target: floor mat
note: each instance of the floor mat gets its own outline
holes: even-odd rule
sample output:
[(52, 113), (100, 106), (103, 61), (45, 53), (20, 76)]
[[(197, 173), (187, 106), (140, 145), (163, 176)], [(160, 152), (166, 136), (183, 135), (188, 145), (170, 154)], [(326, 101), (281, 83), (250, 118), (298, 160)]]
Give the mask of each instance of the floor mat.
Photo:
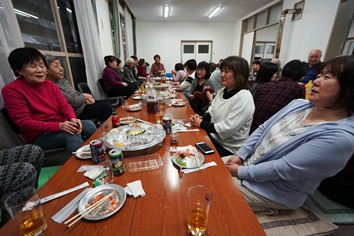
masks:
[(340, 224), (354, 224), (354, 209), (348, 208), (341, 205), (333, 201), (332, 201), (323, 195), (320, 191), (316, 190), (313, 194), (308, 196), (307, 200), (305, 201), (305, 205), (322, 217), (333, 223)]
[(41, 170), (38, 182), (38, 189), (39, 189), (52, 177), (61, 166), (52, 166), (50, 167), (45, 167), (41, 168)]

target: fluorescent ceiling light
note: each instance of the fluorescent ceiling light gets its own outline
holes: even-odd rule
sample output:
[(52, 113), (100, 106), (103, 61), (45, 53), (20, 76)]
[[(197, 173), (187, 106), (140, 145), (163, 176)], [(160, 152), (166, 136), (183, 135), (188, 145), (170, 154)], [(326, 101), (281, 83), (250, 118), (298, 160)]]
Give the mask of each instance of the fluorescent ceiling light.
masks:
[(171, 7), (167, 5), (163, 7), (163, 14), (166, 19), (170, 14), (170, 9)]
[(213, 17), (213, 16), (219, 12), (223, 7), (224, 6), (216, 6), (208, 15), (209, 18)]
[(34, 15), (28, 13), (17, 9), (14, 9), (15, 13), (16, 14), (30, 18), (32, 17), (33, 18), (38, 19), (38, 17)]

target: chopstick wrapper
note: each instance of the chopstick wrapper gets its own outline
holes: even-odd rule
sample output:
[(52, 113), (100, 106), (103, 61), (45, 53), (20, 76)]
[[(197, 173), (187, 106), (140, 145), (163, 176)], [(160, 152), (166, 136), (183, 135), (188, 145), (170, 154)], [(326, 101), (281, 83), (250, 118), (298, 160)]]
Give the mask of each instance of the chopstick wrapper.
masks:
[(53, 220), (59, 224), (66, 220), (77, 208), (78, 206), (78, 204), (81, 199), (88, 191), (92, 189), (93, 188), (87, 188), (83, 191), (71, 201), (59, 211), (53, 216), (52, 217)]
[(212, 166), (216, 166), (217, 165), (213, 160), (212, 162), (206, 163), (202, 165), (198, 168), (190, 169), (185, 169), (179, 170), (182, 172), (186, 174), (198, 171)]
[(145, 196), (145, 192), (142, 187), (142, 184), (140, 180), (138, 180), (127, 184), (127, 188), (126, 186), (125, 190), (129, 195), (133, 195), (134, 198), (136, 198), (140, 196), (142, 197)]

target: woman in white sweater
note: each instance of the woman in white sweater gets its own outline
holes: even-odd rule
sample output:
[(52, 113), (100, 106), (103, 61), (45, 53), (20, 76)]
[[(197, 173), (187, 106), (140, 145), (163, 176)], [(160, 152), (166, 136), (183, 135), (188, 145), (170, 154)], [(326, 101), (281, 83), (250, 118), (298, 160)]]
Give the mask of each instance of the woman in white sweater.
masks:
[(220, 65), (221, 72), (221, 83), (225, 88), (218, 91), (208, 110), (203, 116), (195, 115), (191, 116), (190, 121), (191, 125), (202, 128), (207, 131), (220, 156), (225, 156), (234, 154), (241, 146), (244, 141), (248, 138), (248, 134), (252, 121), (255, 108), (252, 96), (250, 92), (247, 88), (247, 81), (249, 74), (249, 66), (247, 61), (241, 57), (235, 56), (231, 56), (224, 59)]

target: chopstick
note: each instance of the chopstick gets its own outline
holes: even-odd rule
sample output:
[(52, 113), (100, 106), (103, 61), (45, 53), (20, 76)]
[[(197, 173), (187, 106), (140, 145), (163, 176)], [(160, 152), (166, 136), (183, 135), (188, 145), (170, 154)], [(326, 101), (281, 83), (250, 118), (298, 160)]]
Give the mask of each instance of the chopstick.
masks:
[(70, 227), (86, 215), (97, 208), (97, 207), (103, 203), (104, 203), (117, 191), (114, 191), (112, 192), (92, 205), (76, 215), (65, 222), (63, 223), (66, 224), (70, 222), (75, 219), (76, 219), (75, 221), (68, 225), (68, 227)]

